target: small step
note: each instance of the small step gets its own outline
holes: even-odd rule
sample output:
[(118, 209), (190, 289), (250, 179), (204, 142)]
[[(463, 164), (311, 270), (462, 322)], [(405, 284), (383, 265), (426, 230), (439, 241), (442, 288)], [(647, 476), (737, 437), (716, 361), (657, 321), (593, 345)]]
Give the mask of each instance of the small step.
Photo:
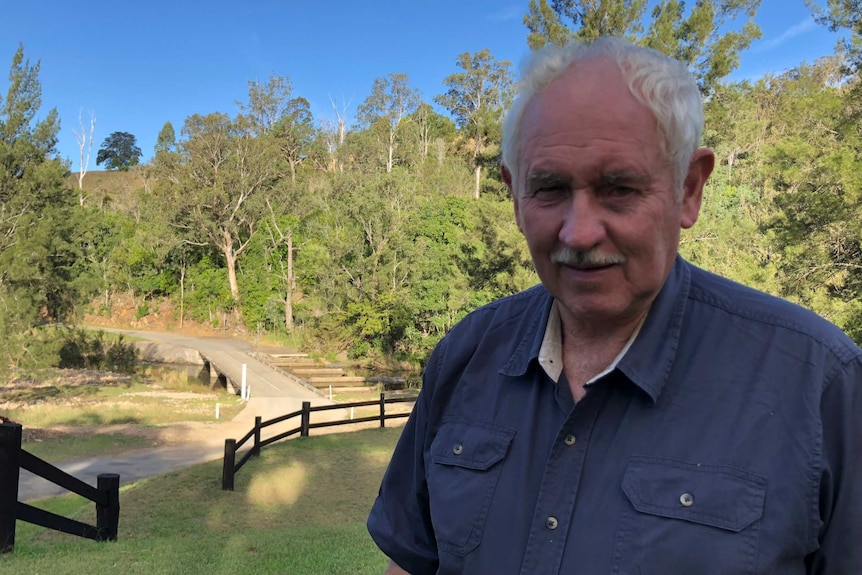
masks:
[(312, 367), (320, 364), (313, 359), (309, 358), (294, 358), (290, 359), (279, 359), (270, 361), (271, 365), (282, 368), (301, 367)]
[(290, 370), (294, 375), (301, 376), (329, 376), (336, 377), (344, 375), (344, 370), (341, 368), (328, 368), (322, 367), (318, 368), (308, 367), (304, 367), (300, 368), (295, 368)]
[(356, 376), (328, 377), (328, 376), (313, 376), (308, 378), (308, 382), (312, 385), (319, 388), (325, 388), (330, 386), (335, 387), (345, 387), (361, 385), (366, 381), (364, 377)]

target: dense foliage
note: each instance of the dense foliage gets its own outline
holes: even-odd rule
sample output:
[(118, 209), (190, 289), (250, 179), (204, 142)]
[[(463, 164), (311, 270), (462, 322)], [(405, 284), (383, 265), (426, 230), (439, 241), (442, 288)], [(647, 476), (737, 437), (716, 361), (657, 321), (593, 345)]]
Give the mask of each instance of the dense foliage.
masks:
[[(7, 96), (0, 104), (0, 354), (5, 366), (25, 362), (35, 325), (73, 319), (85, 309), (111, 315), (118, 293), (135, 297), (142, 318), (160, 298), (172, 299), (181, 324), (186, 317), (220, 326), (227, 321), (251, 331), (290, 333), (297, 344), (364, 357), (387, 357), (422, 362), (441, 336), (471, 309), (537, 282), (526, 246), (513, 221), (511, 202), (496, 170), (502, 110), (511, 99), (512, 80), (507, 62), (497, 62), (487, 50), (459, 56), (438, 95), (427, 98), (412, 88), (408, 75), (396, 72), (374, 81), (353, 125), (340, 113), (335, 124), (314, 118), (306, 99), (294, 94), (290, 78), (274, 75), (264, 82), (249, 82), (249, 96), (234, 116), (218, 111), (190, 115), (177, 133), (169, 122), (162, 128), (152, 161), (134, 168), (145, 184), (133, 193), (118, 193), (97, 205), (78, 201), (54, 148), (59, 121), (54, 110), (40, 118), (39, 64), (29, 65), (20, 48), (13, 59)], [(818, 16), (824, 24), (848, 30), (848, 41), (834, 56), (752, 82), (730, 83), (723, 80), (757, 31), (752, 19), (735, 32), (716, 33), (725, 17), (754, 14), (758, 1), (699, 2), (697, 11), (683, 12), (682, 3), (663, 2), (647, 22), (642, 2), (552, 2), (533, 0), (526, 17), (531, 45), (594, 34), (600, 24), (690, 60), (708, 97), (706, 142), (720, 159), (706, 193), (700, 223), (682, 237), (682, 253), (701, 266), (814, 308), (862, 342), (862, 202), (859, 53), (859, 17), (833, 2)]]

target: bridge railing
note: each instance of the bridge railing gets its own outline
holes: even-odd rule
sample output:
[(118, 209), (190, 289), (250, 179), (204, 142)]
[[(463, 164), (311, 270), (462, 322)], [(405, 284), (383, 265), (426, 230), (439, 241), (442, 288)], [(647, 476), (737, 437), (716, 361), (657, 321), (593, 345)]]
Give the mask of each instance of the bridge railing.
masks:
[[(239, 440), (225, 439), (222, 479), (222, 490), (233, 491), (235, 475), (250, 458), (259, 455), (262, 447), (298, 434), (302, 437), (307, 437), (311, 429), (365, 422), (379, 421), (379, 427), (384, 428), (386, 420), (409, 417), (410, 412), (386, 413), (386, 404), (411, 403), (416, 401), (416, 396), (387, 398), (385, 393), (381, 393), (378, 400), (336, 404), (312, 407), (310, 402), (302, 402), (302, 409), (265, 421), (260, 416), (256, 416), (254, 427)], [(379, 406), (379, 413), (374, 415), (343, 420), (311, 422), (311, 414), (317, 412), (369, 406)], [(261, 429), (299, 418), (298, 426), (264, 440), (261, 439)], [(252, 447), (237, 461), (237, 451), (252, 439)]]
[[(0, 553), (9, 552), (14, 549), (16, 521), (20, 520), (54, 530), (97, 541), (117, 541), (119, 516), (119, 475), (107, 473), (98, 475), (96, 488), (22, 449), (22, 428), (20, 424), (5, 421), (0, 424), (0, 477)], [(25, 469), (57, 485), (88, 499), (96, 504), (96, 526), (86, 524), (29, 505), (18, 500), (18, 488), (20, 469)]]

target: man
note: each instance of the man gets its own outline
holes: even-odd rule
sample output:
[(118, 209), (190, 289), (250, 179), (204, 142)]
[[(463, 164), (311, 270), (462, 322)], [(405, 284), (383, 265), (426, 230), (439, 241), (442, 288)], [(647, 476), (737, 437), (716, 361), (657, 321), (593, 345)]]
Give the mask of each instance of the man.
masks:
[(605, 38), (588, 45), (549, 47), (534, 54), (521, 82), (521, 92), (504, 124), (503, 177), (513, 193), (515, 218), (527, 242), (542, 285), (483, 307), (460, 322), (437, 346), (427, 365), (422, 393), (400, 440), (367, 524), (375, 542), (392, 560), (387, 574), (659, 574), (663, 575), (862, 574), (862, 392), (862, 351), (835, 327), (810, 312), (697, 269), (677, 256), (680, 229), (695, 224), (714, 153), (698, 148), (703, 126), (700, 93), (683, 64), (621, 40)]

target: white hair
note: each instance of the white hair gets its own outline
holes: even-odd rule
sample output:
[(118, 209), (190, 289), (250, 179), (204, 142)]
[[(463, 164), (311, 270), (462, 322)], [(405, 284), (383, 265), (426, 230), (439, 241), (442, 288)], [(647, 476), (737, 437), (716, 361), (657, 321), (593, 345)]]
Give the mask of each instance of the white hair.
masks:
[(660, 150), (673, 171), (678, 199), (682, 194), (683, 184), (692, 155), (699, 146), (703, 131), (702, 97), (694, 77), (683, 63), (652, 49), (637, 46), (622, 38), (601, 37), (589, 44), (573, 42), (564, 46), (548, 45), (532, 53), (522, 62), (518, 93), (503, 122), (502, 161), (511, 174), (513, 188), (518, 184), (518, 163), (520, 152), (521, 119), (528, 103), (575, 63), (594, 58), (609, 57), (617, 64), (632, 94), (648, 108), (656, 119), (660, 137)]

